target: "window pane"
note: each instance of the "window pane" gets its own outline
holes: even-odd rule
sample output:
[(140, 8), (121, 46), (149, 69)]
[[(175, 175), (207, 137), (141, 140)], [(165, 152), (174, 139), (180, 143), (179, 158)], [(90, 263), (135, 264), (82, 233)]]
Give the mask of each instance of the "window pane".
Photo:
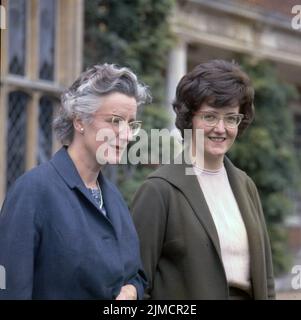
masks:
[(56, 7), (56, 0), (40, 0), (39, 16), (40, 30), (40, 41), (39, 39), (40, 46), (39, 53), (40, 51), (39, 66), (39, 77), (40, 79), (52, 81), (54, 78), (54, 68), (55, 46), (55, 25), (56, 17), (55, 13)]
[(25, 60), (26, 40), (25, 36), (26, 32), (26, 0), (9, 0), (9, 24), (8, 28), (9, 36), (9, 73), (20, 75), (25, 75)]
[(40, 164), (50, 159), (52, 152), (53, 143), (52, 126), (54, 106), (53, 100), (50, 98), (45, 96), (40, 99), (39, 112), (38, 138), (38, 157), (37, 161), (39, 165)]
[(22, 92), (13, 92), (9, 94), (8, 116), (7, 123), (7, 191), (12, 184), (20, 175), (24, 173), (25, 169), (26, 136), (26, 122), (28, 95)]

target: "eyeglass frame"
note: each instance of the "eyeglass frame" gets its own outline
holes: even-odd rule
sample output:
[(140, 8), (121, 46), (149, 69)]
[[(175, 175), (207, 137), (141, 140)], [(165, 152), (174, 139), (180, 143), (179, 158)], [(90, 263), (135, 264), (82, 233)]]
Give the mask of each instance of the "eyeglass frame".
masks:
[[(104, 116), (111, 117), (110, 121), (103, 119), (108, 123), (109, 123), (113, 126), (115, 126), (117, 124), (113, 122), (113, 119), (116, 118), (121, 119), (123, 122), (124, 124), (125, 122), (130, 129), (133, 136), (136, 136), (141, 128), (142, 124), (142, 121), (138, 120), (131, 121), (129, 122), (121, 116), (120, 115), (110, 114), (99, 114), (96, 116)], [(139, 130), (138, 128), (137, 133), (133, 133), (133, 129), (131, 128), (131, 124), (139, 124)]]
[[(220, 121), (223, 120), (224, 126), (227, 128), (233, 129), (238, 127), (242, 121), (244, 119), (245, 115), (240, 113), (230, 114), (220, 115), (214, 112), (210, 111), (200, 111), (194, 114), (194, 115), (198, 117), (202, 117), (201, 120), (203, 120), (206, 126), (210, 127), (214, 127), (217, 126)], [(238, 115), (239, 122), (233, 126), (226, 123), (224, 119), (227, 117), (232, 117), (230, 116), (234, 116), (237, 117)], [(208, 114), (216, 117), (216, 122), (213, 124), (208, 124), (204, 118), (204, 115)]]

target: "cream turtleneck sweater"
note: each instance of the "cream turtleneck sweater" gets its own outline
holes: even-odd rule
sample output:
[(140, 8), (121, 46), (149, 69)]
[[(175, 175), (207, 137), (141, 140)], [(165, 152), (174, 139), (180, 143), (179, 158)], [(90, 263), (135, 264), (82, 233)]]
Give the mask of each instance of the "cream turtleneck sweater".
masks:
[(216, 171), (202, 170), (194, 166), (194, 169), (214, 222), (217, 230), (220, 244), (222, 259), (228, 283), (233, 286), (249, 291), (251, 286), (250, 281), (250, 261), (248, 239), (246, 229), (239, 209), (228, 179), (227, 173), (224, 167)]

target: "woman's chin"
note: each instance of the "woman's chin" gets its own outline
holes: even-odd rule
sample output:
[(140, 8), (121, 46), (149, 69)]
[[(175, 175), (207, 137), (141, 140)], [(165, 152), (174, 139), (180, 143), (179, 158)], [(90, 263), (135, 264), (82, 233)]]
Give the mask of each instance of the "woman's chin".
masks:
[(115, 152), (106, 153), (103, 155), (96, 156), (96, 158), (97, 162), (101, 165), (110, 164), (119, 164), (121, 161), (122, 155), (123, 154), (118, 151), (113, 151)]
[(109, 158), (107, 161), (108, 164), (113, 164), (111, 165), (115, 164), (119, 164), (121, 160), (122, 159), (118, 156), (114, 157), (116, 158)]
[(220, 149), (215, 149), (209, 150), (205, 153), (210, 157), (223, 157), (227, 151), (223, 148), (218, 148)]

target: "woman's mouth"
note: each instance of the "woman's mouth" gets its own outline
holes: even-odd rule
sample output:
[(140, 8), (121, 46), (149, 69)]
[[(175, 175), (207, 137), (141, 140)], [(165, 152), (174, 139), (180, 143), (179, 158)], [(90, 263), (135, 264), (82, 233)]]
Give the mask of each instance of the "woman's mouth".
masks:
[(216, 142), (223, 142), (227, 139), (224, 137), (208, 137), (211, 141)]

